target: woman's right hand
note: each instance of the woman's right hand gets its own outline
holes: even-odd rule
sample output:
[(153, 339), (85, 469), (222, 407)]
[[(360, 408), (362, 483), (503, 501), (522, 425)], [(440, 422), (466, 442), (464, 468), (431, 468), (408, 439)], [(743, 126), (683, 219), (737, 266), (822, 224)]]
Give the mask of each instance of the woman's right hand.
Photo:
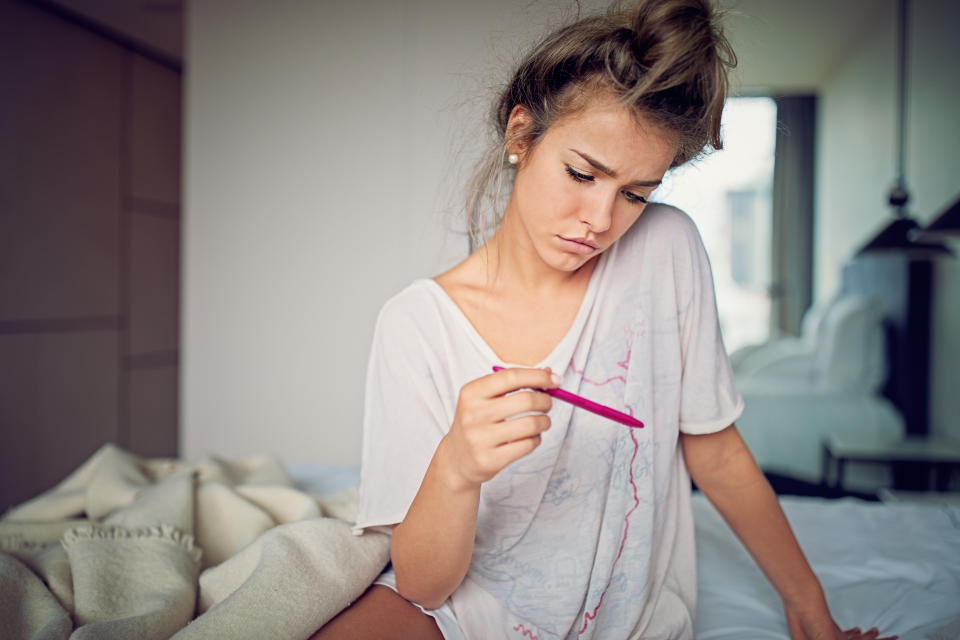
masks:
[(559, 387), (561, 379), (548, 369), (522, 368), (512, 368), (501, 370), (469, 382), (461, 388), (453, 423), (449, 432), (443, 439), (456, 474), (464, 487), (476, 487), (490, 479), (511, 463), (531, 453), (540, 443), (542, 433), (550, 427), (550, 419), (546, 414), (552, 404), (552, 398), (538, 389)]
[(551, 396), (535, 389), (558, 387), (560, 380), (544, 369), (512, 368), (487, 375), (465, 384), (460, 392), (453, 422), (449, 431), (440, 442), (412, 504), (402, 522), (394, 526), (391, 542), (391, 559), (396, 573), (398, 592), (405, 598), (430, 609), (440, 606), (461, 583), (468, 570), (474, 544), (481, 485), (509, 464), (533, 451), (540, 444), (540, 436), (551, 424), (545, 413), (551, 406)]

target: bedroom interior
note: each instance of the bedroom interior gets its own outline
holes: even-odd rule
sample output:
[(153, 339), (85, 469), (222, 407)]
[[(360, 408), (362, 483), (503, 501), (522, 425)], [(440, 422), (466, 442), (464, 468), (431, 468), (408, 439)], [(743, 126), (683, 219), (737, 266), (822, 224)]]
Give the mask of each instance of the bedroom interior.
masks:
[[(254, 542), (273, 525), (350, 512), (329, 497), (356, 484), (364, 367), (376, 312), (383, 300), (411, 279), (447, 267), (468, 249), (456, 217), (457, 189), (472, 160), (469, 142), (486, 101), (472, 88), (497, 76), (516, 43), (570, 15), (571, 2), (371, 2), (363, 4), (153, 1), (0, 0), (0, 78), (7, 98), (0, 105), (0, 376), (0, 511), (49, 491), (19, 512), (68, 518), (97, 475), (116, 498), (99, 512), (110, 522), (159, 525), (141, 514), (182, 510), (157, 488), (191, 465), (158, 460), (196, 461), (197, 486), (222, 482), (225, 514), (242, 502), (251, 527), (222, 554), (221, 573), (177, 574), (205, 610), (219, 602), (219, 616), (200, 616), (180, 637), (232, 624), (271, 576), (250, 568)], [(960, 335), (960, 234), (957, 221), (960, 156), (960, 74), (947, 63), (960, 57), (950, 26), (960, 20), (960, 7), (948, 0), (730, 1), (729, 29), (741, 63), (736, 78), (739, 95), (775, 97), (781, 118), (773, 189), (770, 341), (730, 353), (748, 409), (738, 427), (779, 491), (806, 552), (837, 600), (838, 622), (874, 623), (905, 638), (960, 638), (960, 525)], [(698, 638), (735, 638), (759, 630), (784, 638), (776, 598), (707, 502), (695, 498), (701, 579)], [(24, 561), (61, 602), (83, 593), (39, 560)], [(913, 221), (894, 249), (867, 246), (903, 219)], [(177, 620), (142, 618), (169, 637), (202, 609)], [(279, 487), (267, 496), (252, 479), (263, 466)], [(199, 513), (183, 529), (214, 535)], [(898, 185), (910, 194), (902, 210), (887, 197)], [(290, 638), (316, 622), (290, 616)], [(66, 536), (60, 523), (45, 530), (43, 545)], [(384, 557), (374, 541), (364, 558), (372, 567)], [(285, 463), (280, 471), (258, 457), (264, 453)], [(4, 564), (0, 590), (12, 588)], [(300, 495), (324, 495), (318, 507)]]

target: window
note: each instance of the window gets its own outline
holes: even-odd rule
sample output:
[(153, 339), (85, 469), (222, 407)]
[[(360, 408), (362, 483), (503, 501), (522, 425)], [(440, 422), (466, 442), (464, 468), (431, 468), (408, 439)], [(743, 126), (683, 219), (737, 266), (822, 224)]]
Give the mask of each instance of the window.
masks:
[(711, 262), (717, 294), (719, 319), (727, 350), (732, 351), (743, 345), (762, 342), (768, 339), (770, 330), (771, 234), (772, 190), (777, 111), (775, 102), (769, 98), (730, 98), (725, 106), (722, 123), (724, 149), (669, 172), (655, 196), (656, 200), (674, 205), (686, 211), (698, 226)]

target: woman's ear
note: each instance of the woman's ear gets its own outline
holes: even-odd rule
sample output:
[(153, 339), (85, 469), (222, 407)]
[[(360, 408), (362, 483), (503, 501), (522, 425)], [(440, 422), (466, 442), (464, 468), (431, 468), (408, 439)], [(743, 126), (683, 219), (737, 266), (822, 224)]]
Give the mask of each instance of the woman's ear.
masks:
[(514, 106), (509, 115), (505, 133), (505, 142), (508, 153), (518, 155), (522, 161), (524, 154), (528, 148), (533, 128), (533, 120), (528, 109), (522, 103)]

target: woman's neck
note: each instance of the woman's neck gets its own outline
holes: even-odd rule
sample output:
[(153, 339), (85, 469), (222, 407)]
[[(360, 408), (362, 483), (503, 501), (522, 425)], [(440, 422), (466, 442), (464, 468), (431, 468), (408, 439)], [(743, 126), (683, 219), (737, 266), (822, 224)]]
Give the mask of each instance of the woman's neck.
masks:
[(488, 281), (493, 290), (524, 293), (532, 297), (554, 294), (589, 279), (596, 262), (596, 258), (590, 260), (574, 271), (564, 271), (551, 266), (544, 261), (536, 250), (523, 229), (512, 223), (511, 217), (505, 217), (501, 225), (493, 236), (478, 252), (486, 271), (489, 275)]

